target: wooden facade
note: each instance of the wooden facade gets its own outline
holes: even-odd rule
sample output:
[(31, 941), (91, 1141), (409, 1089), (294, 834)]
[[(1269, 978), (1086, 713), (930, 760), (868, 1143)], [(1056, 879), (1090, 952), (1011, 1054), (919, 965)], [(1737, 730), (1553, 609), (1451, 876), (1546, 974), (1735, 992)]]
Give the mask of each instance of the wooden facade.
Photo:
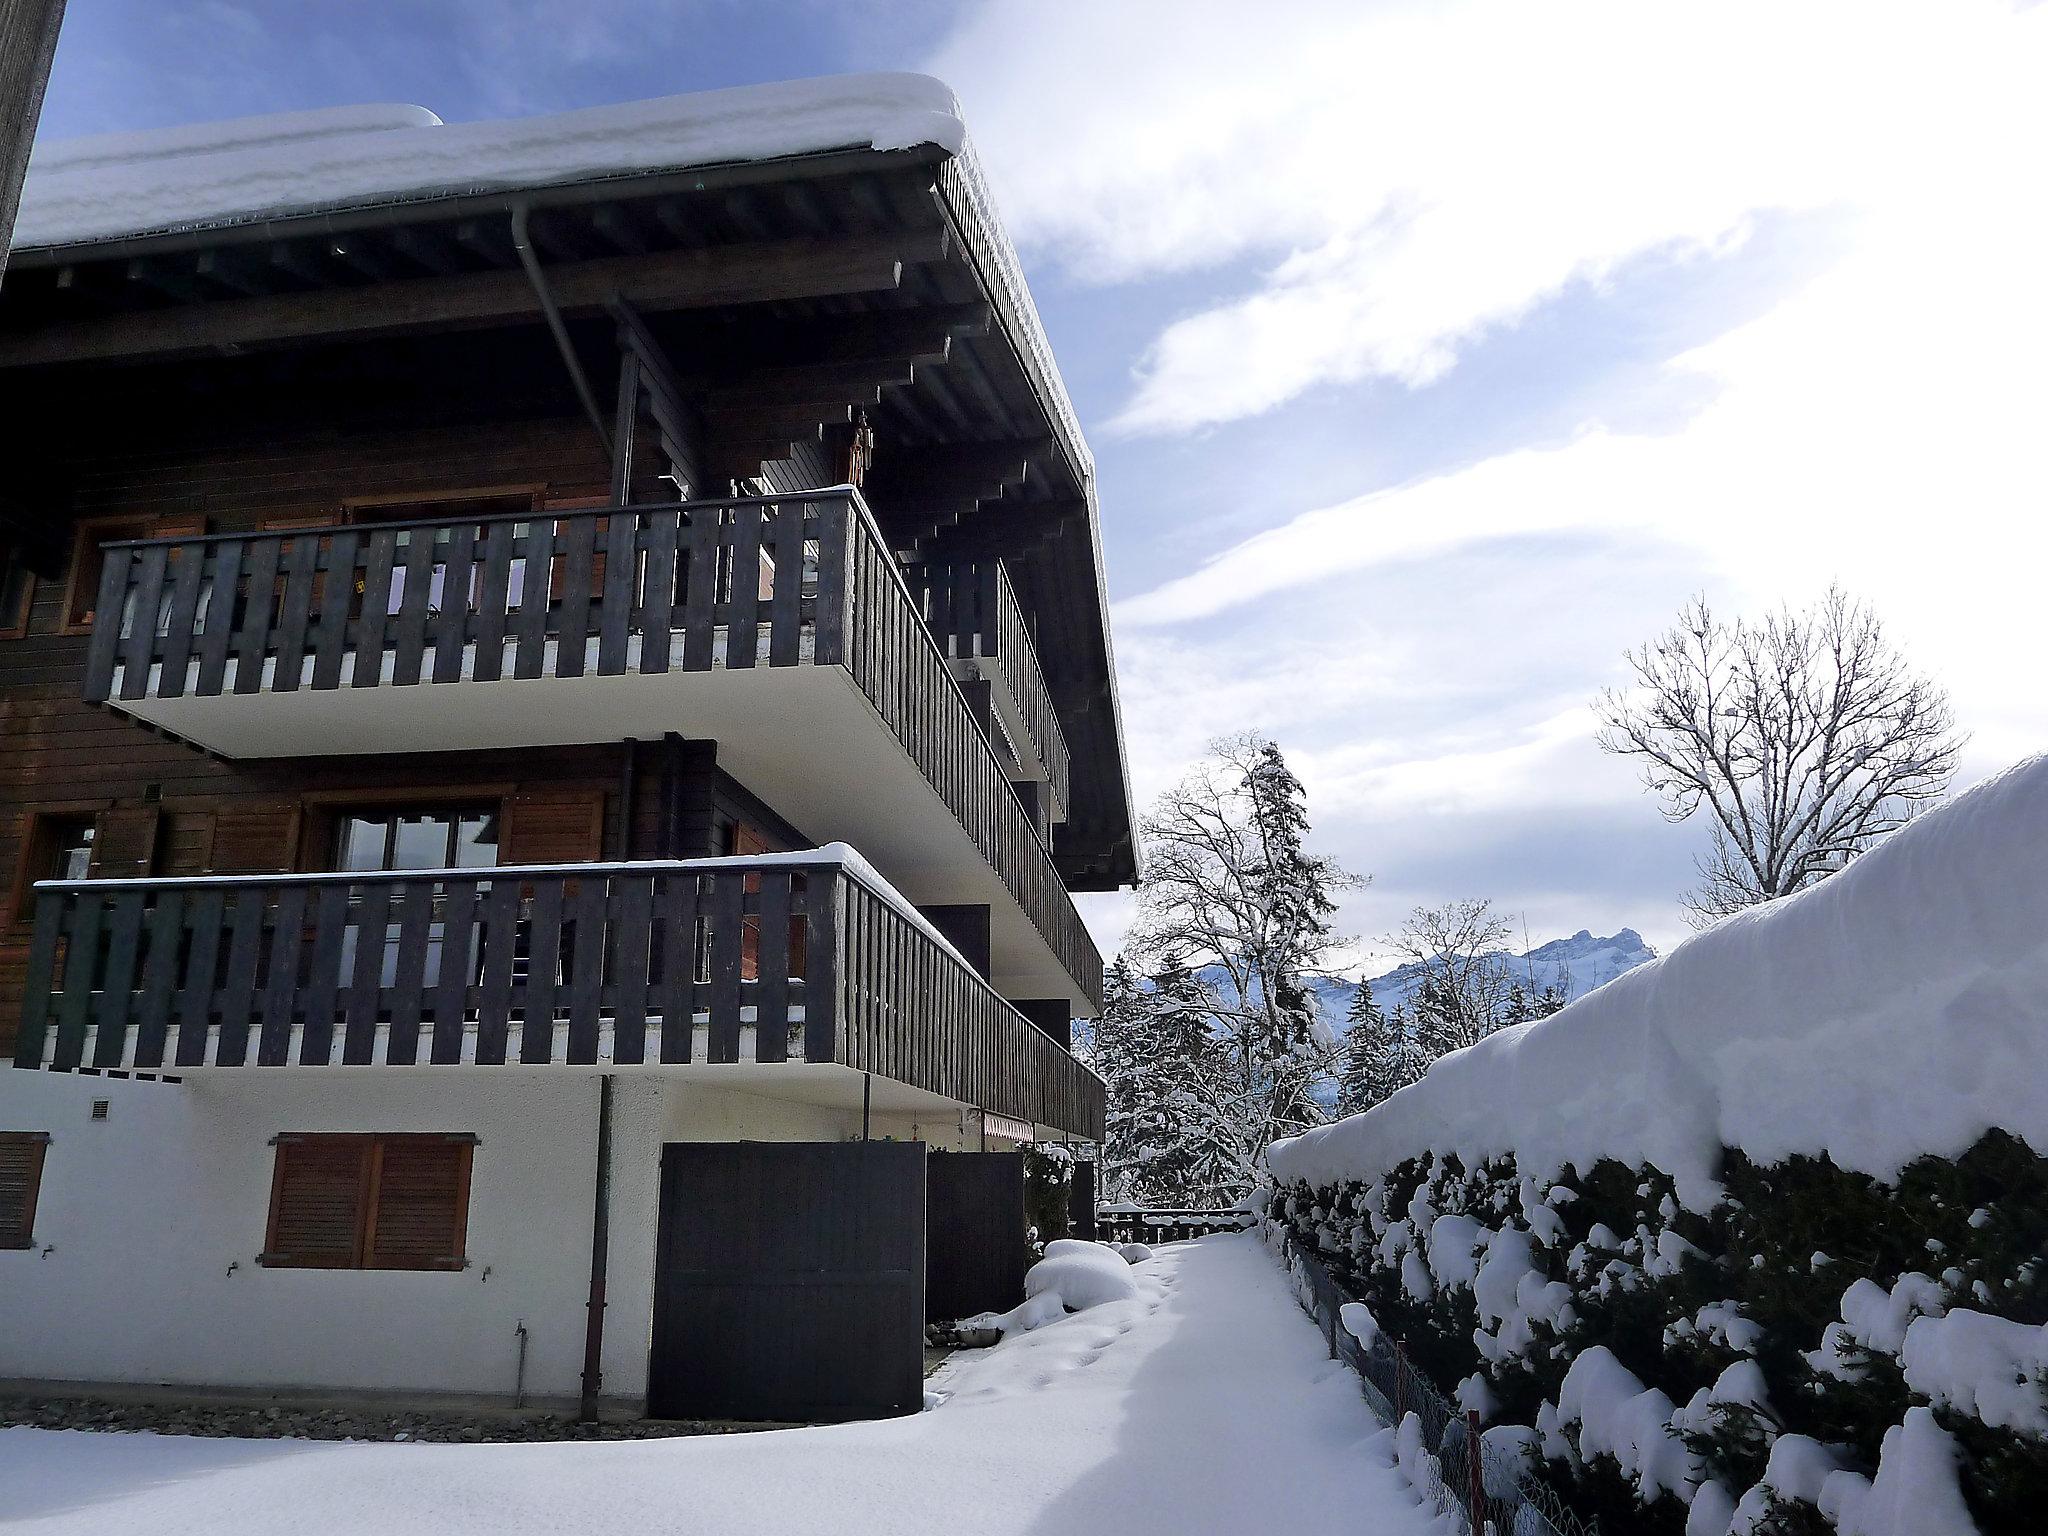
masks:
[[(397, 748), (294, 754), (287, 725), (256, 752), (190, 723), (193, 703), (227, 711), (344, 695), (443, 700), (484, 687), (501, 719), (546, 711), (520, 684), (840, 668), (857, 707), (942, 804), (979, 866), (934, 882), (934, 903), (1006, 898), (1071, 986), (1031, 988), (1099, 1005), (1101, 960), (1068, 895), (1136, 874), (1087, 456), (971, 190), (929, 146), (357, 209), (23, 251), (0, 304), (0, 409), (27, 445), (0, 500), (0, 1036), (28, 1064), (126, 1071), (323, 1061), (644, 1063), (803, 1060), (880, 1073), (1000, 1114), (1083, 1132), (1100, 1123), (1100, 1086), (969, 967), (858, 880), (835, 876), (828, 915), (767, 866), (740, 877), (737, 914), (704, 907), (705, 935), (739, 921), (759, 947), (797, 921), (802, 975), (758, 953), (734, 981), (711, 937), (703, 966), (663, 967), (663, 902), (724, 902), (736, 876), (683, 873), (677, 861), (813, 846), (818, 831), (671, 709), (627, 718), (613, 734), (468, 741), (453, 714)], [(375, 809), (474, 809), (493, 818), (496, 873), (338, 875), (343, 821)], [(362, 973), (352, 937), (389, 931), (393, 978)], [(560, 941), (580, 923), (605, 934), (601, 968)], [(661, 861), (659, 876), (597, 872), (622, 860)], [(834, 774), (833, 742), (817, 742), (817, 777)]]

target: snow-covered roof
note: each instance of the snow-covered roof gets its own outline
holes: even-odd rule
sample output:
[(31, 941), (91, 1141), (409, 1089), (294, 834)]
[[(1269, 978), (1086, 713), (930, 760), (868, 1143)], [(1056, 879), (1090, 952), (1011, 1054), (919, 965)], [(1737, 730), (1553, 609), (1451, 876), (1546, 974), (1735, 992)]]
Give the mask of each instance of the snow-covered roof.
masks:
[(2048, 1148), (2048, 799), (2048, 755), (2029, 759), (1910, 824), (1833, 877), (1798, 894), (1738, 913), (1534, 1024), (1513, 1027), (1433, 1063), (1423, 1080), (1369, 1111), (1273, 1145), (1269, 1167), (1283, 1181), (1373, 1180), (1424, 1150), (1457, 1154), (1467, 1166), (1512, 1151), (1522, 1172), (1540, 1178), (1571, 1162), (1583, 1172), (1601, 1157), (1654, 1165), (1673, 1176), (1682, 1202), (1698, 1210), (1712, 1200), (1722, 1146), (1739, 1147), (1761, 1164), (1827, 1152), (1840, 1167), (1888, 1179), (1921, 1154), (1955, 1156), (1994, 1126)]
[(929, 76), (885, 72), (746, 86), (519, 119), (447, 124), (425, 108), (399, 105), (353, 106), (38, 144), (24, 186), (14, 241), (20, 249), (69, 245), (457, 195), (503, 191), (849, 149), (900, 150), (930, 144), (957, 155), (966, 141), (959, 105), (950, 88)]

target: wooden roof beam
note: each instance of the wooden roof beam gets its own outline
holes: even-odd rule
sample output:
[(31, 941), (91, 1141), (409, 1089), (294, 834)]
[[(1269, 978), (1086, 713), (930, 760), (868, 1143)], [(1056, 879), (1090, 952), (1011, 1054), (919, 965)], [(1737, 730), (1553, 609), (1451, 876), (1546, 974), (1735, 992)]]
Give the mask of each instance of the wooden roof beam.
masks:
[[(318, 338), (340, 338), (531, 321), (539, 315), (535, 297), (523, 271), (405, 279), (367, 288), (315, 291), (85, 319), (0, 338), (0, 368), (85, 361), (169, 356)], [(595, 313), (616, 296), (645, 312), (728, 306), (891, 290), (899, 284), (904, 264), (944, 259), (949, 245), (943, 232), (754, 243), (691, 251), (605, 259), (549, 268), (548, 279), (564, 312)]]

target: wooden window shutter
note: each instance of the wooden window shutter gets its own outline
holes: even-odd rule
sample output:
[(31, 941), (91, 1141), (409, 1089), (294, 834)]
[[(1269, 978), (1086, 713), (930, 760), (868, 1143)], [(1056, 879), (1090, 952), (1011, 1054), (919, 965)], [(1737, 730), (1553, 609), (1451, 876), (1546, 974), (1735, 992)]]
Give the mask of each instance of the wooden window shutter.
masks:
[(32, 1246), (35, 1211), (48, 1135), (44, 1133), (0, 1132), (0, 1249), (24, 1249)]
[(95, 818), (88, 877), (94, 879), (142, 878), (152, 874), (156, 852), (160, 814), (155, 806), (113, 808), (100, 812)]
[(219, 874), (241, 874), (287, 872), (295, 867), (300, 817), (299, 806), (287, 803), (256, 804), (223, 806), (214, 813), (210, 852), (211, 872)]
[(462, 1268), (464, 1260), (471, 1149), (467, 1142), (434, 1137), (392, 1137), (379, 1140), (374, 1178), (375, 1199), (363, 1259), (364, 1267), (411, 1269)]
[(505, 804), (505, 821), (500, 848), (500, 861), (507, 865), (584, 863), (603, 858), (605, 795), (601, 789), (551, 788), (513, 794)]
[(361, 1264), (362, 1225), (369, 1194), (370, 1154), (374, 1144), (369, 1138), (350, 1136), (280, 1137), (277, 1146), (268, 1234), (261, 1261), (267, 1265), (350, 1269)]

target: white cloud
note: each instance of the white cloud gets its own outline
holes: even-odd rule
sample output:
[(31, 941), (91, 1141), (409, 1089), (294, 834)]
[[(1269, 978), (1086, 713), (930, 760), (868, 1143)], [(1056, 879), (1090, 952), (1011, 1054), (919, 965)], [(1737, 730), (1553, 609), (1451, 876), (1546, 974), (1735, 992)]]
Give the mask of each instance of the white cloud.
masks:
[[(1112, 425), (1133, 432), (1181, 430), (1263, 412), (1320, 383), (1384, 376), (1422, 386), (1452, 364), (1460, 347), (1563, 288), (1651, 250), (1709, 253), (1741, 240), (1756, 212), (1865, 204), (1954, 175), (1969, 179), (2014, 92), (2038, 95), (2042, 20), (1981, 0), (1711, 0), (1687, 6), (1630, 0), (1480, 0), (1430, 5), (1318, 0), (1252, 8), (1224, 0), (1136, 0), (1092, 6), (989, 0), (962, 24), (932, 64), (961, 91), (1019, 238), (1103, 282), (1256, 259), (1268, 264), (1246, 291), (1222, 295), (1165, 329), (1140, 364), (1134, 395)], [(2020, 171), (2038, 136), (1993, 149)]]

